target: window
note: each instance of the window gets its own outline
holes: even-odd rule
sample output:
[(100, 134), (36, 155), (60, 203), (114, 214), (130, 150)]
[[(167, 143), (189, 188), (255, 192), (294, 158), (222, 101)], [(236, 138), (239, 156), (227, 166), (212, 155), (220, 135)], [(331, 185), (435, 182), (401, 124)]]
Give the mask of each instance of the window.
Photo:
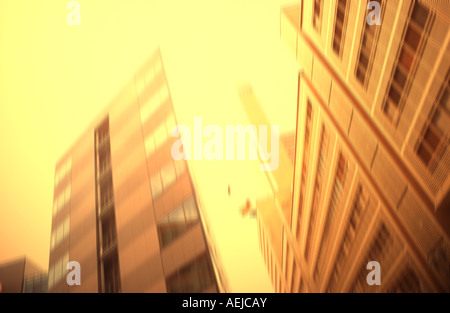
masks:
[(168, 162), (161, 170), (161, 177), (162, 181), (163, 189), (165, 189), (169, 186), (176, 180), (176, 176), (175, 169), (173, 162)]
[(328, 135), (326, 129), (324, 125), (322, 125), (322, 132), (318, 154), (319, 154), (319, 159), (317, 164), (316, 177), (316, 181), (314, 186), (313, 197), (311, 208), (310, 220), (307, 239), (306, 243), (305, 254), (305, 258), (308, 258), (311, 242), (311, 238), (314, 232), (316, 218), (320, 196), (321, 189), (322, 177), (326, 164), (327, 155), (328, 147)]
[(169, 276), (166, 280), (167, 291), (171, 293), (195, 293), (203, 291), (215, 283), (214, 271), (207, 253), (202, 254), (202, 255), (183, 267), (179, 269), (174, 273)]
[(69, 236), (70, 230), (70, 215), (68, 215), (56, 228), (52, 233), (51, 238), (51, 250), (52, 250), (56, 247), (65, 239)]
[(180, 160), (176, 161), (172, 159), (171, 161), (162, 166), (161, 168), (150, 177), (150, 183), (152, 194), (153, 200), (159, 196), (163, 191), (165, 189), (169, 188), (177, 179), (181, 177), (185, 171), (186, 167), (184, 160)]
[(395, 64), (392, 75), (382, 107), (383, 112), (395, 127), (399, 119), (411, 85), (414, 78), (415, 72), (420, 59), (421, 52), (427, 39), (429, 31), (427, 28), (427, 22), (431, 16), (428, 8), (419, 1), (416, 0), (413, 4), (398, 55)]
[(154, 82), (155, 78), (161, 73), (162, 67), (161, 61), (158, 59), (153, 66), (149, 68), (149, 69), (146, 73), (145, 77), (146, 81), (147, 84), (150, 85)]
[(149, 135), (145, 140), (145, 145), (146, 155), (148, 156), (154, 153), (156, 149), (154, 138), (154, 136), (153, 135)]
[(53, 208), (53, 216), (54, 216), (70, 202), (71, 196), (71, 185), (69, 185), (54, 199)]
[(182, 234), (186, 232), (191, 226), (196, 224), (199, 219), (198, 211), (196, 206), (195, 199), (192, 197), (185, 201), (180, 205), (164, 217), (159, 220), (157, 225), (159, 237), (161, 247), (165, 247), (168, 245)]
[(142, 103), (140, 107), (141, 119), (142, 123), (146, 122), (151, 115), (155, 112), (158, 107), (157, 105), (157, 101), (155, 100), (155, 96), (156, 95), (152, 94), (145, 100), (144, 99), (143, 105)]
[(59, 259), (51, 266), (50, 267), (48, 281), (48, 289), (50, 289), (55, 285), (61, 281), (66, 276), (68, 271), (66, 267), (69, 262), (69, 253), (66, 253), (63, 257)]
[(163, 188), (162, 189), (162, 184), (159, 170), (158, 172), (157, 172), (151, 176), (150, 181), (151, 188), (152, 194), (153, 199), (154, 199), (159, 196), (162, 192)]
[(156, 147), (160, 147), (166, 141), (168, 137), (168, 134), (164, 123), (161, 123), (156, 129), (154, 133), (155, 143)]
[(140, 104), (141, 122), (144, 123), (169, 99), (169, 90), (167, 84), (163, 82), (156, 91), (152, 93)]
[(347, 0), (338, 0), (337, 4), (336, 13), (336, 17), (334, 31), (333, 40), (332, 44), (333, 50), (339, 57), (342, 57), (342, 47), (344, 46), (346, 26), (347, 24), (348, 7), (349, 5)]
[(319, 33), (321, 32), (323, 8), (323, 0), (314, 0), (313, 8), (313, 12), (312, 21), (314, 29)]
[(162, 70), (162, 64), (160, 59), (158, 59), (155, 63), (154, 69), (155, 71), (155, 75), (159, 75), (160, 72), (161, 74)]
[(336, 221), (337, 210), (339, 206), (344, 184), (345, 182), (344, 180), (346, 175), (347, 167), (347, 162), (345, 157), (341, 153), (338, 161), (335, 179), (332, 192), (329, 206), (323, 232), (322, 241), (319, 247), (319, 251), (317, 264), (314, 276), (318, 277), (324, 266), (325, 247), (327, 246), (331, 229), (334, 227), (335, 219)]
[(169, 115), (164, 122), (158, 125), (155, 130), (149, 133), (145, 138), (145, 147), (147, 156), (149, 156), (155, 152), (159, 148), (171, 137), (171, 131), (174, 126), (176, 126), (176, 123), (174, 115)]
[(139, 96), (142, 95), (146, 86), (145, 80), (142, 78), (136, 78), (135, 82), (136, 84), (137, 93)]
[(159, 102), (160, 104), (164, 104), (169, 98), (169, 90), (167, 84), (163, 84), (159, 90)]
[[(96, 181), (96, 189), (100, 196), (97, 199), (96, 208), (98, 213), (96, 226), (97, 230), (97, 247), (100, 247), (100, 254), (97, 264), (97, 269), (99, 273), (104, 272), (98, 285), (101, 292), (116, 292), (120, 291), (120, 285), (119, 264), (116, 240), (116, 229), (113, 188), (112, 176), (110, 164), (111, 158), (110, 143), (108, 138), (106, 143), (107, 149), (98, 149), (95, 156), (97, 161), (100, 166), (97, 170), (99, 175)], [(107, 117), (101, 125), (97, 129), (95, 134), (99, 137), (103, 137), (103, 134), (109, 134), (109, 117)], [(110, 208), (106, 211), (103, 211), (107, 208)]]
[(329, 291), (333, 291), (336, 286), (338, 280), (345, 261), (348, 255), (351, 246), (355, 237), (357, 228), (360, 224), (362, 214), (366, 209), (369, 202), (369, 198), (365, 191), (361, 185), (359, 185), (356, 192), (350, 217), (347, 226), (339, 251), (331, 276), (328, 289)]
[(306, 178), (308, 165), (309, 155), (310, 135), (311, 131), (312, 113), (312, 106), (310, 100), (307, 101), (306, 118), (304, 139), (303, 159), (301, 179), (299, 197), (298, 213), (297, 228), (297, 239), (300, 235), (301, 217), (303, 208), (303, 204), (306, 186)]
[[(362, 84), (365, 89), (367, 88), (370, 75), (377, 48), (377, 45), (382, 26), (374, 24), (375, 25), (369, 25), (367, 22), (367, 15), (363, 20), (363, 30), (362, 37), (360, 45), (359, 50), (355, 75), (358, 81)], [(380, 4), (381, 12), (380, 11), (382, 21), (384, 13), (385, 5), (385, 0), (375, 0)]]
[(56, 172), (55, 175), (55, 184), (54, 182), (55, 188), (56, 188), (65, 177), (71, 172), (72, 164), (72, 159), (70, 156), (60, 167)]
[(186, 165), (185, 160), (181, 159), (183, 160), (174, 160), (174, 161), (176, 176), (179, 177), (186, 171)]
[(166, 120), (165, 122), (166, 126), (166, 129), (169, 137), (171, 137), (172, 129), (176, 126), (177, 126), (176, 120), (174, 115), (170, 115)]
[(430, 115), (427, 120), (423, 131), (416, 148), (416, 153), (424, 165), (433, 173), (440, 160), (440, 155), (448, 149), (450, 130), (450, 102), (449, 98), (450, 86), (450, 69), (447, 73), (446, 78), (436, 98)]
[(116, 293), (121, 291), (120, 281), (120, 277), (119, 262), (117, 257), (112, 257), (114, 258), (109, 258), (105, 260), (103, 265), (104, 269), (104, 292), (109, 293)]
[(47, 292), (48, 286), (48, 277), (45, 273), (40, 275), (36, 275), (31, 277), (25, 278), (24, 279), (23, 293), (43, 293)]
[(106, 251), (111, 248), (117, 243), (116, 224), (115, 220), (115, 216), (114, 214), (110, 214), (106, 216), (103, 216), (101, 219), (102, 249), (102, 253), (105, 254), (105, 250)]
[(368, 285), (366, 281), (367, 272), (366, 268), (366, 264), (370, 261), (374, 261), (375, 260), (381, 264), (383, 264), (383, 260), (392, 244), (393, 238), (390, 232), (384, 223), (381, 223), (375, 236), (372, 240), (372, 243), (369, 247), (368, 251), (363, 261), (360, 265), (361, 269), (356, 278), (350, 291), (353, 292), (363, 292)]

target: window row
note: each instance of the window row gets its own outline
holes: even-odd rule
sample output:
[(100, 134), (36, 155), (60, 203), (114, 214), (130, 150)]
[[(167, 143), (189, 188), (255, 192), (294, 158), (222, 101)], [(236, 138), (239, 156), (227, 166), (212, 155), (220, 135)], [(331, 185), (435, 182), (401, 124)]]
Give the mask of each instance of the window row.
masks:
[(365, 257), (360, 265), (360, 270), (357, 275), (350, 290), (353, 293), (358, 292), (362, 292), (366, 289), (368, 285), (366, 279), (367, 273), (366, 266), (367, 262), (375, 260), (381, 264), (383, 264), (384, 258), (389, 250), (392, 246), (393, 238), (389, 230), (386, 225), (382, 222), (378, 229), (373, 239), (372, 237), (372, 242), (367, 251)]
[(166, 164), (156, 172), (150, 177), (150, 181), (152, 196), (153, 200), (157, 198), (162, 192), (175, 182), (177, 178), (178, 178), (185, 172), (186, 168), (185, 161), (183, 160), (177, 160), (179, 161), (172, 160)]
[(55, 181), (54, 186), (57, 187), (62, 180), (71, 172), (72, 164), (72, 158), (70, 158), (61, 166), (60, 166), (58, 170), (55, 174)]
[(194, 197), (191, 197), (185, 201), (167, 215), (159, 220), (157, 225), (160, 243), (161, 247), (163, 248), (169, 244), (177, 238), (184, 233), (192, 226), (196, 224), (199, 219), (198, 211)]
[(323, 4), (324, 6), (323, 0), (314, 0), (313, 9), (312, 23), (315, 30), (319, 33), (321, 32), (322, 22), (323, 8)]
[[(381, 30), (382, 25), (369, 25), (367, 22), (367, 17), (363, 21), (364, 24), (357, 62), (356, 70), (355, 74), (358, 81), (362, 84), (364, 88), (367, 88), (368, 83), (377, 48), (378, 41)], [(376, 0), (379, 4), (381, 9), (381, 13), (380, 20), (384, 20), (383, 19), (385, 8), (385, 1), (380, 0)], [(369, 2), (371, 0), (366, 0)]]
[(207, 288), (215, 283), (215, 277), (213, 268), (206, 252), (193, 261), (177, 271), (166, 279), (167, 291), (170, 293), (195, 293), (203, 291)]
[(23, 292), (24, 293), (46, 293), (48, 288), (48, 278), (47, 274), (39, 274), (41, 275), (37, 275), (30, 277), (24, 279)]
[(52, 250), (60, 244), (63, 240), (69, 236), (70, 230), (70, 215), (68, 215), (56, 228), (52, 233), (51, 238), (51, 245), (50, 249)]
[(49, 290), (55, 285), (65, 278), (68, 272), (67, 267), (68, 262), (69, 264), (69, 253), (67, 252), (64, 256), (57, 260), (54, 265), (50, 267), (49, 271), (48, 282), (48, 288)]
[(354, 199), (350, 217), (347, 223), (347, 227), (338, 251), (339, 251), (332, 271), (329, 283), (328, 291), (334, 292), (339, 278), (341, 273), (344, 268), (344, 264), (346, 260), (350, 250), (351, 246), (353, 245), (357, 230), (360, 226), (361, 219), (363, 214), (366, 210), (368, 206), (369, 202), (369, 196), (366, 192), (362, 185), (359, 185)]
[(418, 64), (420, 60), (421, 51), (423, 50), (424, 44), (427, 40), (429, 32), (427, 28), (427, 24), (431, 16), (428, 8), (419, 1), (416, 0), (413, 5), (400, 48), (392, 73), (390, 84), (387, 90), (383, 106), (383, 112), (387, 118), (391, 121), (393, 125), (397, 125), (398, 121), (411, 85)]
[(313, 193), (308, 233), (305, 250), (305, 258), (308, 258), (311, 247), (312, 238), (311, 238), (314, 234), (317, 214), (320, 208), (318, 208), (321, 195), (322, 184), (322, 180), (324, 172), (327, 162), (327, 158), (329, 142), (329, 137), (325, 125), (322, 125), (322, 130), (320, 144), (318, 153), (319, 155), (319, 159), (317, 163), (316, 178)]
[(161, 123), (158, 127), (148, 134), (145, 139), (145, 147), (147, 156), (150, 156), (157, 149), (165, 143), (171, 137), (171, 133), (172, 129), (176, 126), (176, 121), (174, 115), (171, 115), (167, 117), (165, 121)]
[(148, 97), (144, 102), (140, 104), (140, 108), (141, 118), (142, 123), (145, 123), (150, 117), (152, 115), (169, 99), (169, 90), (167, 84), (162, 84), (159, 88)]
[(347, 17), (349, 8), (349, 4), (347, 0), (338, 0), (337, 5), (336, 12), (336, 16), (333, 39), (332, 46), (335, 53), (340, 57), (342, 56), (342, 47), (344, 46), (347, 21)]
[(447, 73), (446, 78), (433, 104), (433, 108), (430, 115), (427, 120), (418, 144), (416, 152), (419, 157), (425, 166), (432, 172), (434, 171), (440, 158), (439, 157), (440, 153), (448, 149), (450, 133), (450, 69)]
[(285, 251), (286, 249), (284, 264), (284, 275), (285, 287), (284, 285), (285, 290), (283, 291), (290, 293), (299, 292), (301, 288), (300, 289), (301, 283), (301, 276), (300, 267), (295, 258), (289, 244), (286, 244)]
[(337, 165), (336, 174), (334, 182), (326, 218), (322, 236), (321, 243), (319, 246), (319, 250), (316, 268), (315, 269), (314, 278), (317, 282), (318, 277), (323, 269), (326, 258), (326, 249), (331, 234), (330, 232), (334, 226), (337, 219), (337, 211), (339, 207), (343, 190), (345, 183), (346, 174), (348, 166), (347, 161), (344, 155), (340, 152), (339, 159)]
[(71, 185), (69, 185), (54, 199), (53, 208), (53, 216), (55, 215), (70, 202), (71, 196)]
[(307, 101), (306, 119), (305, 126), (304, 143), (303, 156), (302, 171), (300, 185), (299, 195), (298, 214), (296, 235), (299, 240), (300, 236), (301, 216), (302, 214), (306, 187), (306, 183), (307, 171), (309, 163), (309, 157), (310, 137), (312, 126), (311, 128), (312, 120), (312, 116), (313, 112), (312, 105), (309, 99)]
[(138, 94), (138, 95), (142, 95), (145, 88), (153, 83), (155, 78), (162, 72), (162, 65), (161, 60), (158, 59), (153, 66), (149, 68), (149, 69), (141, 79), (136, 79), (136, 86)]

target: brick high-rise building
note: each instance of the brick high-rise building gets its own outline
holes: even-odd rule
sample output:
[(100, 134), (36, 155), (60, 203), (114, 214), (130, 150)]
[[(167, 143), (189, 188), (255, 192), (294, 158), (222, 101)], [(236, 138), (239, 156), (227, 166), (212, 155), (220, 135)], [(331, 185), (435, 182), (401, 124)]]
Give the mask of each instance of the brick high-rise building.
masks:
[[(57, 164), (56, 168), (49, 268), (49, 292), (219, 292), (225, 290), (220, 270), (207, 228), (204, 221), (188, 166), (185, 160), (174, 161), (171, 154), (171, 146), (177, 138), (171, 138), (171, 130), (177, 124), (161, 56), (159, 49), (125, 86), (107, 109), (101, 114)], [(81, 267), (81, 286), (66, 284), (67, 266), (68, 261), (78, 261)]]
[[(449, 146), (450, 124), (450, 15), (450, 2), (421, 0), (401, 1), (378, 0), (380, 25), (368, 23), (377, 5), (368, 1), (332, 0), (302, 1), (297, 5), (281, 9), (281, 35), (302, 69), (298, 77), (297, 130), (292, 206), (280, 225), (275, 225), (278, 236), (263, 236), (275, 230), (262, 229), (263, 252), (271, 255), (272, 265), (269, 269), (273, 278), (275, 290), (279, 292), (413, 292), (450, 291), (450, 198), (449, 193), (450, 151)], [(369, 261), (378, 261), (381, 267), (381, 285), (368, 285), (366, 278), (370, 271), (366, 267)]]

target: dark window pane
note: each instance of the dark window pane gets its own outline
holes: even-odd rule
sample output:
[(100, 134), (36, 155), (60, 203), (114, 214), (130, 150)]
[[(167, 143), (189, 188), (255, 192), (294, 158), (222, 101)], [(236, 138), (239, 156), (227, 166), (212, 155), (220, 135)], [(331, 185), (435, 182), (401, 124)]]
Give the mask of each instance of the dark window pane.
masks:
[(198, 258), (185, 266), (167, 278), (166, 283), (168, 292), (201, 292), (214, 283), (214, 273), (208, 257), (206, 254), (204, 254)]
[(340, 23), (342, 25), (344, 20), (345, 14), (345, 6), (342, 11), (340, 8), (338, 8), (337, 13), (336, 21)]
[(409, 73), (412, 67), (414, 58), (413, 57), (410, 52), (403, 48), (400, 54), (399, 61), (399, 62), (408, 73)]
[(335, 38), (333, 42), (333, 50), (337, 53), (339, 53), (340, 49), (340, 45), (336, 38)]
[(384, 109), (383, 109), (386, 116), (392, 121), (397, 110), (397, 107), (394, 105), (388, 100), (387, 100), (385, 104)]
[(339, 160), (337, 173), (337, 177), (340, 182), (343, 183), (344, 178), (346, 170), (346, 162), (345, 158), (341, 155)]
[(413, 27), (409, 26), (405, 36), (405, 42), (412, 50), (416, 51), (420, 41), (421, 37), (421, 33), (420, 33)]
[(432, 122), (432, 123), (435, 127), (440, 133), (442, 135), (446, 134), (448, 129), (450, 126), (450, 120), (448, 115), (443, 112), (442, 113), (440, 109), (437, 109), (433, 117)]
[(364, 83), (365, 77), (365, 71), (364, 71), (359, 67), (358, 67), (356, 75), (357, 79), (362, 83)]
[(414, 8), (412, 12), (411, 19), (419, 26), (423, 29), (425, 26), (429, 11), (427, 8), (418, 1), (415, 2)]
[(402, 69), (397, 68), (394, 75), (394, 81), (396, 82), (400, 89), (403, 89), (406, 83), (407, 78), (405, 74), (400, 70)]
[(435, 151), (441, 140), (441, 135), (434, 130), (433, 131), (432, 127), (429, 127), (426, 132), (424, 138), (424, 140), (427, 144), (432, 150), (433, 151)]
[(449, 92), (448, 88), (445, 88), (442, 95), (440, 103), (441, 108), (442, 108), (446, 110), (449, 115), (450, 113), (450, 101)]
[(340, 25), (336, 25), (335, 30), (335, 38), (340, 41), (342, 36), (342, 29)]
[(368, 65), (368, 58), (363, 54), (361, 54), (360, 57), (360, 65), (362, 65), (364, 69), (367, 69)]
[(185, 212), (186, 220), (188, 223), (191, 222), (197, 221), (198, 217), (197, 207), (196, 206), (194, 198), (191, 198), (186, 201), (183, 204)]
[(401, 96), (400, 93), (396, 90), (394, 86), (391, 86), (389, 93), (389, 97), (396, 106), (397, 106), (400, 101)]
[(369, 53), (371, 48), (373, 44), (373, 40), (374, 38), (373, 34), (366, 32), (363, 37), (362, 45), (364, 52), (365, 50), (367, 54)]

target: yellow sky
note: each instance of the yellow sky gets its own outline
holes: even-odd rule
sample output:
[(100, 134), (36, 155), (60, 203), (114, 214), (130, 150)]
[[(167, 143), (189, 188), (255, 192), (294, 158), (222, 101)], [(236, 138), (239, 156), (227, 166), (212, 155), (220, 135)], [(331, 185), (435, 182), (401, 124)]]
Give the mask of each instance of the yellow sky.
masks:
[[(281, 133), (295, 128), (297, 74), (295, 61), (279, 38), (279, 7), (287, 1), (165, 1), (129, 0), (125, 1), (81, 0), (81, 26), (67, 26), (67, 1), (1, 0), (0, 6), (0, 194), (2, 199), (0, 209), (0, 263), (21, 255), (28, 255), (45, 269), (48, 265), (54, 171), (55, 163), (160, 44), (175, 110), (180, 124), (192, 125), (193, 116), (201, 116), (205, 124), (227, 125), (247, 122), (237, 95), (237, 87), (243, 83), (251, 83), (272, 123), (279, 124)], [(254, 175), (258, 168), (253, 161), (195, 161), (191, 163), (200, 185), (208, 183), (201, 191), (222, 259), (227, 270), (233, 291), (271, 291), (259, 254), (255, 221), (241, 218), (236, 207), (246, 197), (257, 197), (265, 192), (264, 183), (242, 174)], [(232, 183), (233, 198), (227, 198), (227, 183)], [(250, 185), (243, 177), (256, 183)]]

